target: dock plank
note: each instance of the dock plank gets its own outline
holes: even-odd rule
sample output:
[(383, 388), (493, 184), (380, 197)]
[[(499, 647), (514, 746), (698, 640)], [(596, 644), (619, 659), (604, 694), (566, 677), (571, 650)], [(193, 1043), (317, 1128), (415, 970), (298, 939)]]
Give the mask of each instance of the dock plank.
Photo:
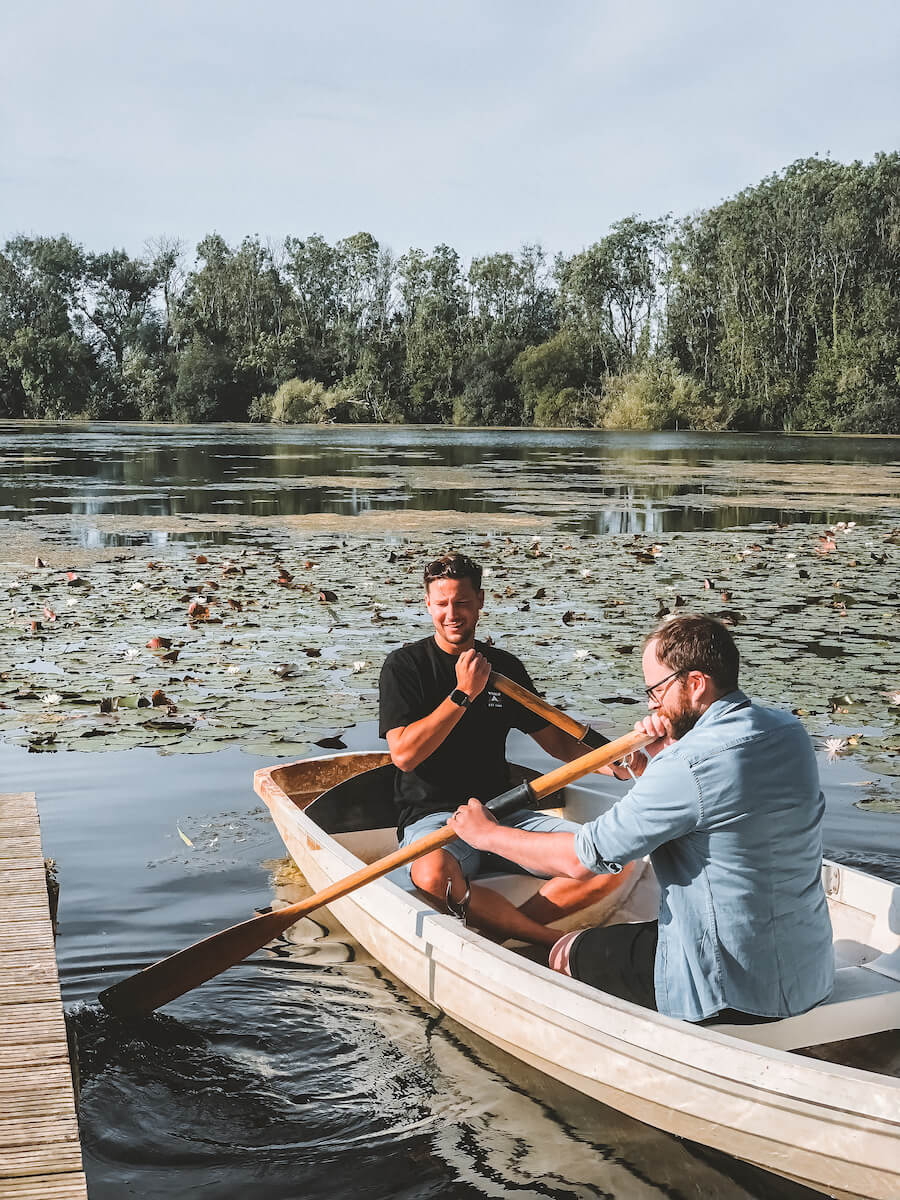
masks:
[(65, 1175), (41, 1175), (23, 1179), (4, 1181), (0, 1193), (5, 1200), (87, 1200), (86, 1184), (82, 1175), (77, 1177), (73, 1174)]
[(59, 986), (36, 799), (33, 793), (0, 794), (0, 1200), (87, 1200), (65, 1026)]

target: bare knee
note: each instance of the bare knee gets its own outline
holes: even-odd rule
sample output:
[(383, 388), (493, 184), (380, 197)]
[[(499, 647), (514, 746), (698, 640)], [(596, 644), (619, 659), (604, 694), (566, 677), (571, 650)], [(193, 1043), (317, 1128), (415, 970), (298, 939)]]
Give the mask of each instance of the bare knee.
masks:
[(457, 859), (446, 851), (440, 850), (425, 856), (412, 864), (410, 871), (412, 881), (417, 888), (443, 903), (447, 894), (448, 882), (451, 887), (451, 895), (458, 900), (465, 891), (466, 883)]

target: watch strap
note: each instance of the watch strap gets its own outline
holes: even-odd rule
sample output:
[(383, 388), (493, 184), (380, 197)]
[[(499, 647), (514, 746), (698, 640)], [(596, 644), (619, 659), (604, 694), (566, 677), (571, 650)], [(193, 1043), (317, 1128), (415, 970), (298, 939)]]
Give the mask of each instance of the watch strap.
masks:
[(462, 689), (456, 688), (450, 694), (449, 699), (455, 704), (463, 708), (468, 708), (471, 704), (471, 698)]

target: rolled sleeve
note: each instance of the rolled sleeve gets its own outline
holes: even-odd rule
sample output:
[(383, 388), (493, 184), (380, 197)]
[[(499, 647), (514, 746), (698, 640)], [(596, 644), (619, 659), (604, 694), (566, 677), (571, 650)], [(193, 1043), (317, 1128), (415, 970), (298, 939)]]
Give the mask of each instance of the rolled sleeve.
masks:
[(688, 764), (674, 753), (664, 752), (649, 767), (628, 793), (611, 808), (593, 821), (582, 826), (575, 838), (575, 851), (583, 866), (596, 873), (617, 873), (625, 863), (643, 857), (661, 845), (696, 829), (700, 819), (700, 794), (696, 779)]

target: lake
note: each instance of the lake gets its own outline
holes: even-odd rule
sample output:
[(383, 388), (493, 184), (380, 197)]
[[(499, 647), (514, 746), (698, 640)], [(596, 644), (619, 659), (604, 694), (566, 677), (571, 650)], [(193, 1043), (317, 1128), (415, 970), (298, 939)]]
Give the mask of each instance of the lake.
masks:
[[(896, 526), (900, 524), (900, 441), (889, 439), (407, 428), (70, 426), (0, 423), (0, 535), (10, 615), (2, 651), (7, 678), (0, 753), (4, 791), (37, 791), (46, 853), (59, 862), (61, 898), (58, 950), (64, 999), (79, 1040), (82, 1081), (80, 1117), (90, 1198), (403, 1197), (795, 1197), (811, 1194), (727, 1158), (658, 1133), (548, 1081), (449, 1022), (384, 973), (326, 914), (301, 923), (283, 940), (143, 1022), (125, 1026), (97, 1008), (97, 991), (143, 964), (295, 894), (299, 883), (251, 786), (255, 768), (315, 751), (313, 729), (339, 734), (351, 749), (377, 746), (373, 691), (385, 647), (424, 632), (415, 579), (430, 545), (472, 545), (493, 571), (488, 615), (493, 632), (527, 661), (552, 700), (622, 731), (632, 724), (641, 681), (631, 645), (665, 599), (708, 608), (707, 574), (740, 619), (736, 628), (755, 695), (800, 708), (821, 750), (828, 856), (900, 881), (900, 816), (896, 815), (898, 711), (889, 696), (900, 689)], [(242, 604), (211, 625), (189, 627), (178, 590), (239, 563)], [(98, 715), (98, 697), (144, 693), (161, 684), (191, 728), (148, 730), (134, 709)], [(183, 641), (178, 666), (163, 666), (142, 649), (151, 633)], [(313, 590), (279, 590), (269, 577), (280, 562), (300, 581), (307, 561)], [(513, 737), (509, 756), (539, 768), (549, 762), (528, 738)], [(301, 644), (320, 651), (283, 679), (272, 674)], [(338, 593), (333, 621), (314, 594), (326, 582)], [(35, 632), (27, 628), (46, 606), (56, 615)], [(66, 587), (65, 567), (85, 577), (82, 590)], [(828, 753), (825, 735), (845, 744)]]

